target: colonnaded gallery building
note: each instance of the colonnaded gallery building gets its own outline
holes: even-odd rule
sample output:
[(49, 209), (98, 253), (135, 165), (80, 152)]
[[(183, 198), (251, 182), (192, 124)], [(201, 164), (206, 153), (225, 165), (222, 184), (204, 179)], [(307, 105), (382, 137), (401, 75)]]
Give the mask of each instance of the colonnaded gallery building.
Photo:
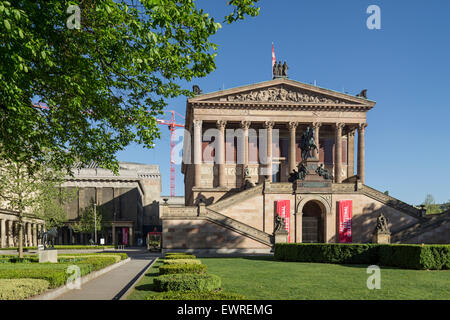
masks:
[[(386, 219), (391, 242), (420, 243), (449, 243), (449, 213), (436, 218), (425, 217), (424, 211), (394, 198), (367, 185), (365, 179), (365, 133), (367, 125), (367, 114), (375, 105), (374, 101), (367, 99), (365, 90), (356, 96), (341, 93), (291, 80), (286, 77), (276, 77), (272, 80), (206, 94), (195, 88), (196, 96), (187, 100), (183, 162), (182, 169), (185, 179), (185, 206), (161, 205), (160, 212), (163, 230), (163, 249), (190, 249), (198, 251), (231, 252), (265, 252), (270, 250), (274, 242), (274, 230), (279, 228), (277, 215), (283, 218), (283, 226), (288, 232), (288, 242), (349, 242), (360, 243), (371, 242), (381, 213)], [(309, 136), (317, 147), (307, 156), (302, 149), (302, 141)]]

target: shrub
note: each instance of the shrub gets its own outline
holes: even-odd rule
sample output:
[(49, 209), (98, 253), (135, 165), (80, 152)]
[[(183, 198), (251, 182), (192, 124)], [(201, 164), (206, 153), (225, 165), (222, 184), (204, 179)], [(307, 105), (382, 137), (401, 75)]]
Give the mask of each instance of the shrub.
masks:
[(221, 284), (221, 279), (219, 276), (210, 274), (170, 274), (166, 275), (161, 275), (153, 279), (153, 284), (156, 291), (211, 291), (220, 288)]
[(168, 252), (164, 254), (167, 256), (170, 255), (192, 255), (191, 253), (185, 252)]
[(163, 265), (159, 267), (159, 273), (162, 275), (167, 274), (188, 273), (194, 273), (199, 274), (206, 273), (207, 267), (206, 265), (202, 264), (170, 264), (168, 265)]
[(0, 279), (0, 300), (22, 300), (39, 294), (47, 290), (49, 286), (49, 282), (45, 280), (39, 279)]
[(179, 291), (168, 291), (170, 292), (165, 292), (147, 297), (147, 300), (246, 300), (245, 296), (238, 294), (219, 291), (199, 291), (201, 292), (193, 291), (189, 291), (185, 292)]
[(380, 264), (388, 266), (392, 266), (409, 269), (432, 269), (436, 270), (445, 269), (450, 269), (450, 245), (433, 245), (393, 244), (391, 245), (384, 245), (380, 246)]
[(167, 260), (162, 260), (165, 265), (180, 264), (201, 264), (201, 260), (197, 259), (169, 259)]
[(184, 254), (182, 255), (171, 255), (165, 256), (165, 259), (196, 259), (196, 256), (194, 255)]
[(283, 243), (275, 245), (275, 251), (274, 256), (276, 260), (304, 262), (331, 263), (369, 264), (374, 264), (378, 262), (379, 258), (378, 249), (379, 251), (379, 245), (375, 244), (331, 244), (309, 243), (298, 243), (290, 244)]

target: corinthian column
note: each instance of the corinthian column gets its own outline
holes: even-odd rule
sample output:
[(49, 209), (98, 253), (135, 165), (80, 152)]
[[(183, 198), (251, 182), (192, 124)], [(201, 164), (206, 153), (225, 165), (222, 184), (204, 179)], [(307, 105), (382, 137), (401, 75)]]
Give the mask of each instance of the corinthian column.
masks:
[(358, 166), (357, 170), (359, 179), (364, 185), (365, 181), (365, 127), (367, 127), (367, 123), (362, 123), (358, 125)]
[(322, 124), (323, 123), (318, 122), (314, 122), (313, 125), (314, 133), (314, 137), (315, 143), (318, 149), (317, 150), (315, 149), (313, 151), (313, 157), (317, 159), (319, 159), (319, 150), (318, 150), (320, 148), (319, 139), (319, 131)]
[(354, 144), (355, 132), (355, 128), (350, 128), (347, 134), (347, 139), (348, 143), (347, 150), (347, 157), (348, 161), (347, 170), (347, 177), (352, 177), (354, 174)]
[(290, 136), (289, 158), (289, 173), (292, 173), (293, 170), (296, 169), (296, 128), (299, 124), (296, 122), (289, 122), (288, 125)]
[(224, 168), (225, 160), (225, 131), (226, 121), (222, 120), (218, 120), (216, 124), (219, 131), (218, 138), (218, 142), (216, 146), (216, 162), (218, 165), (218, 173), (219, 187), (224, 187), (226, 186), (225, 179), (225, 172)]
[(271, 121), (268, 121), (264, 122), (264, 127), (267, 131), (267, 153), (266, 164), (267, 168), (266, 173), (270, 182), (272, 182), (272, 131), (274, 124), (275, 123)]
[(201, 175), (202, 152), (202, 120), (195, 120), (193, 121), (194, 127), (194, 169), (195, 167), (194, 174), (194, 186), (196, 187), (200, 187)]
[(335, 182), (337, 183), (341, 183), (342, 181), (342, 130), (345, 124), (341, 123), (337, 123), (335, 127)]
[(243, 148), (241, 157), (241, 161), (243, 161), (242, 166), (242, 184), (245, 184), (245, 169), (248, 165), (248, 130), (250, 126), (251, 122), (249, 121), (241, 121), (241, 127), (243, 131), (242, 138), (242, 144)]
[(2, 248), (6, 247), (6, 224), (4, 219), (0, 219), (0, 247)]

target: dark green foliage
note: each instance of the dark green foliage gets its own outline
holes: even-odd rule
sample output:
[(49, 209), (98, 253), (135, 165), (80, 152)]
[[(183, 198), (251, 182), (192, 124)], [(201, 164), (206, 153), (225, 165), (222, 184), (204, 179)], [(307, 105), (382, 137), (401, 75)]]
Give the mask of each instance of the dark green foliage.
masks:
[(162, 275), (155, 278), (153, 282), (154, 288), (157, 291), (210, 291), (215, 290), (220, 288), (221, 284), (221, 278), (218, 276), (210, 274), (169, 274), (167, 275)]
[(402, 245), (392, 244), (388, 245), (370, 244), (299, 244), (275, 244), (275, 260), (288, 261), (326, 263), (363, 264), (377, 264), (409, 269), (433, 269), (437, 270), (450, 268), (450, 245), (424, 245), (406, 244)]
[(171, 260), (169, 259), (196, 259), (196, 256), (194, 255), (186, 254), (182, 254), (178, 255), (175, 254), (171, 255), (167, 255), (166, 254), (165, 259)]
[(160, 294), (154, 295), (147, 297), (147, 300), (246, 300), (245, 296), (238, 294), (219, 291), (203, 291), (199, 292), (191, 291), (186, 292), (174, 291), (165, 292)]
[(418, 269), (422, 270), (427, 269), (433, 270), (450, 269), (450, 245), (413, 245), (410, 244), (406, 245), (384, 245), (380, 246), (380, 264), (388, 266), (393, 266), (408, 269)]
[(370, 244), (315, 244), (275, 244), (275, 253), (274, 255), (276, 260), (305, 262), (330, 263), (370, 264), (377, 263), (378, 259), (378, 245)]
[(162, 275), (167, 274), (188, 273), (194, 273), (199, 274), (206, 273), (207, 267), (206, 265), (202, 264), (166, 264), (168, 265), (163, 265), (159, 267), (159, 273)]

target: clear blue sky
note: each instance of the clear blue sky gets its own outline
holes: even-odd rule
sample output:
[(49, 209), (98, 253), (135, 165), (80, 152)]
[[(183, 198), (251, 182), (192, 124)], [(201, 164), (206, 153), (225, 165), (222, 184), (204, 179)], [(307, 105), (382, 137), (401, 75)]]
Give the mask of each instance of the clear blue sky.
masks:
[[(197, 83), (204, 93), (264, 81), (271, 79), (271, 45), (273, 41), (277, 60), (286, 60), (289, 66), (288, 78), (306, 83), (312, 83), (315, 79), (318, 86), (352, 94), (368, 88), (368, 98), (378, 103), (368, 114), (368, 126), (366, 130), (366, 184), (381, 191), (389, 190), (391, 195), (411, 204), (420, 204), (431, 193), (439, 204), (450, 199), (450, 38), (450, 0), (414, 1), (374, 1), (351, 0), (341, 1), (261, 0), (259, 4), (261, 8), (260, 15), (232, 25), (225, 25), (212, 40), (219, 45), (216, 71), (205, 78), (182, 84), (189, 89)], [(117, 154), (120, 161), (130, 161), (160, 165), (163, 185), (162, 194), (169, 195), (170, 136), (168, 128), (161, 126), (162, 137), (151, 151), (135, 145)], [(197, 5), (215, 17), (223, 17), (227, 12), (226, 0), (197, 0)], [(374, 4), (381, 8), (381, 30), (370, 30), (366, 27), (367, 7)], [(185, 115), (186, 97), (169, 100), (169, 108)], [(178, 164), (176, 170), (176, 193), (181, 196), (184, 192), (184, 177)], [(184, 119), (179, 116), (177, 122), (184, 123)]]

